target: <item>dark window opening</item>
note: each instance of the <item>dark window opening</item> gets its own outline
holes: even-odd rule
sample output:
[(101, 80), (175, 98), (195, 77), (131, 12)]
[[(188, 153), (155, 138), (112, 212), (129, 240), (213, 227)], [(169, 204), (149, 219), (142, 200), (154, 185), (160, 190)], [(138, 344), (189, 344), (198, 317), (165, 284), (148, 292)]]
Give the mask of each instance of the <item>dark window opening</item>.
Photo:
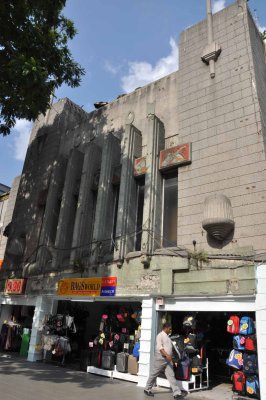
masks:
[(117, 223), (118, 210), (119, 196), (120, 186), (118, 185), (114, 185), (113, 188), (113, 200), (114, 198), (113, 207), (113, 225), (112, 236), (111, 251), (113, 251), (115, 246), (116, 231)]
[(164, 175), (163, 204), (163, 238), (162, 243), (163, 247), (171, 247), (177, 245), (177, 211), (178, 189), (178, 178), (177, 171)]
[(137, 181), (137, 200), (136, 221), (136, 226), (135, 247), (135, 251), (140, 251), (141, 249), (142, 232), (143, 218), (144, 199), (145, 185), (145, 179), (142, 179)]

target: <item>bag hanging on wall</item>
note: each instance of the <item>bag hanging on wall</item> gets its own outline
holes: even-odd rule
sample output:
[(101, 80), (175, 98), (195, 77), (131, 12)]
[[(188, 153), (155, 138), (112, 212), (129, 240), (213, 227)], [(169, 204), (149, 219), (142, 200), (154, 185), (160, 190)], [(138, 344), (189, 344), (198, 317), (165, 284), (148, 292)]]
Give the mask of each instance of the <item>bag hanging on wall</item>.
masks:
[(244, 353), (243, 360), (243, 372), (247, 375), (255, 375), (258, 371), (258, 366), (257, 355), (255, 354)]
[(239, 317), (235, 315), (232, 315), (227, 322), (227, 332), (229, 333), (238, 334), (239, 332)]
[(197, 335), (192, 333), (189, 333), (187, 337), (184, 338), (185, 352), (188, 354), (192, 354), (198, 351), (197, 348)]
[(240, 321), (240, 326), (239, 333), (243, 335), (249, 335), (254, 334), (255, 330), (255, 327), (253, 319), (251, 317), (243, 316)]
[(246, 379), (246, 391), (247, 393), (250, 397), (259, 398), (260, 396), (259, 381), (257, 376), (248, 376)]
[(234, 349), (234, 350), (231, 351), (229, 356), (227, 360), (226, 359), (226, 364), (231, 367), (237, 369), (242, 369), (243, 365), (243, 357), (242, 352), (239, 351)]
[(241, 335), (235, 335), (233, 338), (233, 348), (237, 350), (244, 350), (245, 348), (245, 343), (246, 339), (245, 336)]
[(247, 336), (245, 342), (245, 349), (249, 351), (253, 351), (256, 352), (257, 350), (257, 346), (256, 335), (250, 335), (252, 336)]
[(241, 371), (235, 371), (233, 374), (232, 378), (233, 380), (233, 391), (234, 391), (242, 395), (245, 395), (246, 387), (246, 378), (243, 372)]

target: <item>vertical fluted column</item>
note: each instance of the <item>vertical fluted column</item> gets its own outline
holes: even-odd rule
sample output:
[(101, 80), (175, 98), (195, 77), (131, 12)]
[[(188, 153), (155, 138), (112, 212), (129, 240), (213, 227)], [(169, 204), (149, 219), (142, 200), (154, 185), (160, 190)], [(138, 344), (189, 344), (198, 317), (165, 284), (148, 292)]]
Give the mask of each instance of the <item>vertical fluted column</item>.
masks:
[(135, 229), (136, 221), (137, 197), (137, 187), (134, 175), (134, 160), (141, 156), (142, 137), (140, 132), (132, 123), (127, 121), (125, 129), (124, 144), (124, 150), (122, 159), (122, 163), (120, 187), (119, 197), (118, 212), (116, 235), (116, 248), (114, 256), (115, 260), (122, 260), (127, 253), (134, 250), (134, 242), (135, 236), (133, 233)]
[(84, 154), (77, 149), (73, 149), (70, 155), (67, 167), (66, 176), (63, 192), (56, 237), (55, 242), (56, 251), (57, 255), (54, 264), (55, 269), (62, 268), (62, 264), (67, 264), (67, 260), (70, 255), (73, 231), (77, 202), (77, 197), (79, 189), (79, 182), (81, 175), (82, 167), (84, 158)]
[(66, 157), (60, 156), (54, 163), (50, 181), (47, 195), (45, 211), (43, 219), (40, 235), (39, 246), (36, 263), (38, 270), (45, 272), (45, 268), (47, 264), (51, 261), (55, 253), (53, 249), (56, 233), (57, 226), (59, 215), (59, 206), (63, 188), (65, 178), (67, 161)]
[(120, 162), (121, 145), (120, 140), (111, 133), (105, 137), (102, 156), (97, 202), (95, 216), (95, 220), (93, 232), (93, 240), (91, 260), (92, 264), (99, 261), (101, 259), (111, 251), (113, 224), (114, 200), (114, 194), (112, 182), (114, 168), (121, 163)]
[(71, 258), (71, 265), (78, 259), (82, 259), (82, 257), (88, 257), (91, 247), (93, 224), (93, 193), (92, 189), (95, 176), (100, 167), (101, 159), (101, 149), (93, 143), (91, 143), (86, 150), (84, 160), (77, 207), (76, 216), (74, 227), (73, 236)]
[(162, 177), (159, 168), (159, 153), (164, 147), (164, 128), (163, 124), (154, 113), (154, 105), (152, 104), (148, 106), (147, 125), (147, 134), (148, 138), (147, 147), (146, 163), (147, 171), (145, 177), (145, 192), (143, 216), (143, 231), (141, 247), (142, 252), (149, 255), (153, 252), (155, 248), (160, 247), (161, 236), (162, 208)]

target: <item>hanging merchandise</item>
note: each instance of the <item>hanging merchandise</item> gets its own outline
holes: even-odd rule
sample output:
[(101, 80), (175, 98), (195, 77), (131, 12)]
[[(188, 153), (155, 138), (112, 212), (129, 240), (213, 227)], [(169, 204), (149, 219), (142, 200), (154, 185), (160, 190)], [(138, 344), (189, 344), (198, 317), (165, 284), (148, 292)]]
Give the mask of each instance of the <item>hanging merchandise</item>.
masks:
[(229, 333), (238, 334), (239, 332), (239, 317), (235, 315), (232, 315), (227, 322), (227, 332)]
[(259, 381), (257, 376), (248, 376), (246, 379), (246, 391), (249, 396), (255, 398), (260, 398)]
[(177, 380), (186, 381), (187, 381), (190, 379), (191, 363), (190, 359), (188, 356), (184, 356), (183, 359), (180, 360), (175, 370), (175, 376)]
[(197, 345), (197, 335), (192, 333), (189, 333), (187, 337), (184, 338), (184, 349), (187, 354), (192, 354), (198, 352)]
[(246, 375), (252, 375), (257, 374), (258, 370), (258, 368), (257, 355), (255, 354), (244, 353), (243, 358), (243, 370)]
[(244, 350), (245, 348), (245, 343), (246, 339), (245, 336), (241, 335), (235, 335), (233, 338), (233, 348), (237, 350)]
[(191, 373), (195, 375), (201, 374), (203, 370), (202, 368), (202, 364), (201, 357), (198, 355), (197, 355), (193, 357), (191, 363)]
[(256, 335), (254, 334), (255, 335), (248, 336), (246, 337), (245, 342), (245, 349), (248, 351), (252, 351), (256, 352), (257, 350), (257, 346)]
[(196, 329), (196, 320), (194, 315), (188, 315), (184, 317), (183, 323), (183, 327), (186, 328), (192, 329)]
[(254, 322), (252, 318), (251, 317), (243, 316), (240, 321), (240, 326), (239, 333), (243, 335), (249, 335), (254, 334), (255, 330)]
[(245, 395), (246, 389), (246, 378), (243, 372), (241, 371), (234, 371), (232, 378), (233, 380), (233, 391), (234, 391), (241, 395)]
[(230, 353), (229, 357), (226, 361), (226, 364), (231, 367), (237, 369), (242, 369), (243, 365), (243, 361), (242, 352), (241, 352), (237, 350), (233, 349)]

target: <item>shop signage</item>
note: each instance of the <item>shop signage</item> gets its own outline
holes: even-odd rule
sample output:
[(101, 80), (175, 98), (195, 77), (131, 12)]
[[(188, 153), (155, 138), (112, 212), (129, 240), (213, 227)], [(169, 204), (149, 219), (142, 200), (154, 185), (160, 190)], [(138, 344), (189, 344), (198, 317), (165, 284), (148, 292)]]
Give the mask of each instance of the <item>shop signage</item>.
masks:
[(160, 306), (164, 306), (165, 304), (165, 303), (164, 299), (165, 301), (164, 297), (157, 297), (156, 300), (156, 305)]
[(88, 296), (92, 297), (99, 296), (105, 297), (110, 296), (115, 296), (116, 292), (117, 278), (115, 277), (104, 277), (100, 278), (85, 278), (67, 279), (63, 279), (58, 282), (58, 296)]
[(9, 294), (23, 294), (25, 290), (26, 283), (26, 279), (10, 279), (6, 280), (4, 293)]

